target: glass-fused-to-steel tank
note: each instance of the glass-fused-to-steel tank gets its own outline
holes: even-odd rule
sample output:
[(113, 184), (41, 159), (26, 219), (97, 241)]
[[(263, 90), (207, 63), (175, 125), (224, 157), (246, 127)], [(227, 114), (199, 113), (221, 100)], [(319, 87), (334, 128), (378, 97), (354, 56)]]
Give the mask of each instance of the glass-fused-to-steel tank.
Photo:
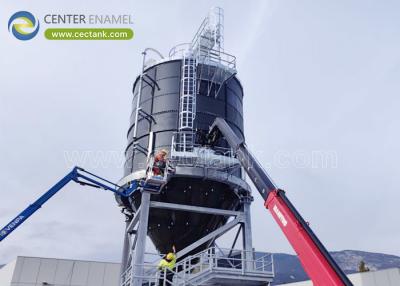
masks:
[[(160, 149), (168, 150), (168, 162), (169, 166), (168, 181), (159, 194), (152, 194), (151, 200), (171, 203), (234, 210), (239, 207), (241, 197), (249, 192), (249, 188), (243, 179), (240, 165), (223, 139), (212, 146), (207, 145), (206, 135), (210, 126), (216, 117), (223, 117), (239, 137), (243, 139), (243, 89), (236, 75), (235, 57), (223, 52), (223, 39), (218, 19), (203, 23), (191, 44), (178, 46), (172, 49), (168, 57), (157, 61), (149, 61), (144, 64), (143, 73), (136, 78), (133, 87), (132, 111), (130, 119), (130, 125), (127, 135), (128, 143), (125, 153), (124, 177), (121, 182), (125, 184), (133, 180), (144, 178), (152, 155)], [(164, 209), (152, 209), (149, 216), (148, 234), (156, 247), (162, 253), (167, 253), (174, 244), (178, 251), (226, 223), (227, 218), (223, 216)], [(134, 213), (139, 207), (141, 194), (139, 192), (129, 199), (118, 198), (120, 204)], [(198, 248), (209, 246), (211, 240)]]

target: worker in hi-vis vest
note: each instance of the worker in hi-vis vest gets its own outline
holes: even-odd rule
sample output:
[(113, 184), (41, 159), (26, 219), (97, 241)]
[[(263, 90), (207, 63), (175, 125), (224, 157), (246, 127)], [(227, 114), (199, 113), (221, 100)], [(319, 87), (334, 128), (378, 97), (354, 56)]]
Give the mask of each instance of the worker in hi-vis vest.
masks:
[[(175, 266), (176, 262), (177, 259), (175, 246), (173, 244), (172, 248), (173, 252), (171, 252), (165, 255), (161, 261), (159, 262), (158, 269), (160, 272), (159, 286), (168, 285), (172, 285), (172, 284), (174, 273), (173, 271)], [(164, 282), (164, 278), (166, 278), (165, 281), (165, 285)]]

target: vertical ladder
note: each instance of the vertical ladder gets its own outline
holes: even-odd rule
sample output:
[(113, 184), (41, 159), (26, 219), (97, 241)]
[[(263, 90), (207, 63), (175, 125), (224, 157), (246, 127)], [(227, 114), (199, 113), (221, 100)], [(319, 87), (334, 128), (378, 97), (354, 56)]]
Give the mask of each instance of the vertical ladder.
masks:
[(196, 69), (197, 62), (193, 54), (189, 52), (183, 57), (182, 61), (181, 80), (180, 103), (178, 137), (178, 144), (177, 149), (182, 152), (192, 152), (194, 143), (194, 134), (193, 130), (194, 126), (194, 121), (196, 113), (196, 76), (197, 78)]

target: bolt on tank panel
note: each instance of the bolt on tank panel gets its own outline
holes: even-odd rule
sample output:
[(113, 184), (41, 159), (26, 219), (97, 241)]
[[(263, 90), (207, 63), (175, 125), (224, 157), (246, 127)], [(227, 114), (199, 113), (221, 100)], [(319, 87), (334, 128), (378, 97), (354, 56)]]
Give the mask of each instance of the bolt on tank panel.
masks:
[[(179, 118), (179, 111), (181, 67), (181, 60), (174, 60), (161, 63), (146, 69), (142, 89), (140, 108), (147, 113), (152, 115), (155, 122), (142, 117), (138, 120), (137, 135), (137, 140), (140, 146), (144, 148), (148, 147), (148, 136), (150, 131), (154, 133), (155, 140), (154, 145), (156, 149), (163, 148), (170, 149), (173, 133), (177, 131)], [(214, 76), (217, 68), (217, 67), (200, 64), (198, 71), (198, 78), (201, 78), (196, 103), (196, 116), (194, 124), (195, 129), (200, 129), (206, 132), (216, 117), (221, 117), (226, 119), (228, 123), (240, 137), (244, 138), (243, 131), (243, 111), (242, 107), (243, 91), (240, 83), (234, 76), (228, 80), (218, 79), (223, 82), (222, 86), (216, 83), (210, 84), (211, 80), (219, 80)], [(146, 155), (137, 150), (133, 150), (133, 137), (134, 123), (136, 111), (136, 103), (138, 95), (139, 81), (139, 77), (135, 80), (132, 104), (133, 108), (130, 120), (131, 124), (127, 135), (128, 139), (128, 146), (126, 150), (125, 176), (142, 168), (148, 159)], [(228, 147), (226, 142), (221, 141), (220, 147)], [(217, 97), (209, 95), (218, 93)], [(226, 76), (222, 72), (219, 77)]]
[[(159, 251), (163, 253), (170, 251), (172, 245), (176, 245), (177, 249), (182, 249), (222, 225), (226, 223), (226, 217), (199, 213), (160, 209), (156, 209), (150, 212), (148, 234)], [(222, 183), (200, 179), (186, 178), (173, 178), (171, 182), (166, 186), (160, 195), (152, 195), (151, 200), (164, 202), (207, 207), (234, 210), (238, 207), (239, 203), (237, 195), (226, 185)], [(138, 208), (140, 204), (140, 194), (133, 198), (134, 208)], [(207, 245), (198, 247), (201, 248)]]
[[(140, 146), (146, 149), (148, 147), (149, 133), (154, 131), (155, 143), (155, 148), (165, 148), (169, 149), (172, 141), (173, 132), (177, 130), (179, 102), (180, 74), (181, 60), (176, 60), (163, 63), (152, 67), (146, 70), (142, 87), (140, 107), (145, 113), (150, 114), (152, 118), (139, 117), (137, 131), (137, 141)], [(136, 111), (136, 105), (138, 96), (139, 78), (137, 78), (134, 85), (132, 105), (133, 107), (130, 119), (131, 124), (127, 134), (128, 144), (126, 151), (125, 176), (140, 169), (145, 169), (145, 165), (147, 161), (147, 156), (138, 150), (134, 150), (133, 141), (134, 141), (133, 134)]]
[[(144, 81), (142, 86), (140, 107), (145, 113), (150, 114), (152, 118), (140, 117), (137, 124), (137, 138), (133, 138), (139, 83), (139, 77), (135, 80), (132, 104), (133, 108), (130, 119), (131, 124), (127, 134), (128, 144), (126, 151), (125, 176), (147, 168), (147, 155), (143, 152), (148, 146), (150, 131), (154, 136), (154, 146), (155, 150), (163, 148), (170, 150), (174, 133), (178, 131), (180, 100), (181, 76), (181, 60), (171, 60), (152, 66), (145, 71)], [(228, 81), (225, 75), (221, 74), (219, 79), (213, 75), (218, 70), (213, 66), (202, 65), (202, 71), (198, 70), (198, 90), (196, 98), (196, 115), (194, 123), (194, 130), (202, 130), (205, 134), (217, 116), (225, 119), (239, 137), (244, 138), (243, 131), (243, 110), (242, 105), (243, 91), (239, 80), (233, 75)], [(183, 248), (226, 223), (226, 217), (188, 212), (158, 209), (150, 212), (148, 234), (158, 250), (166, 253), (174, 243), (178, 250)], [(235, 210), (240, 204), (240, 200), (236, 192), (231, 185), (214, 180), (197, 177), (180, 177), (174, 176), (167, 184), (160, 195), (152, 195), (152, 200), (172, 203)], [(136, 193), (130, 200), (129, 206), (134, 210), (140, 206), (140, 193)], [(230, 170), (231, 175), (241, 178), (241, 169)], [(216, 146), (229, 147), (222, 138)], [(206, 244), (200, 247), (196, 251), (208, 246)], [(202, 137), (197, 135), (197, 139)]]

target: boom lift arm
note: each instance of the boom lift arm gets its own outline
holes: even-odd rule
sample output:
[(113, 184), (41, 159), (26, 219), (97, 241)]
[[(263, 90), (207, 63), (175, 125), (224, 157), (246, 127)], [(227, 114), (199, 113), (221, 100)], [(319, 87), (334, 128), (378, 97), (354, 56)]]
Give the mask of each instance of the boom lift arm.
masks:
[(261, 165), (249, 151), (244, 141), (238, 138), (238, 137), (224, 119), (218, 117), (214, 122), (210, 129), (209, 138), (209, 142), (214, 142), (222, 135), (234, 150), (238, 159), (265, 201), (265, 207), (269, 210), (297, 254), (303, 267), (315, 286), (351, 286), (353, 285), (337, 264), (306, 222), (299, 213), (286, 196), (284, 191), (279, 189), (272, 181)]
[(109, 191), (123, 197), (129, 197), (135, 191), (140, 188), (144, 188), (158, 192), (162, 185), (150, 185), (144, 180), (140, 180), (132, 181), (128, 187), (123, 187), (109, 181), (85, 170), (79, 167), (74, 167), (71, 171), (38, 199), (24, 210), (12, 220), (3, 228), (0, 231), (0, 242), (8, 236), (12, 232), (22, 224), (32, 215), (45, 203), (57, 193), (66, 185), (70, 182), (73, 181), (81, 185), (85, 185)]

